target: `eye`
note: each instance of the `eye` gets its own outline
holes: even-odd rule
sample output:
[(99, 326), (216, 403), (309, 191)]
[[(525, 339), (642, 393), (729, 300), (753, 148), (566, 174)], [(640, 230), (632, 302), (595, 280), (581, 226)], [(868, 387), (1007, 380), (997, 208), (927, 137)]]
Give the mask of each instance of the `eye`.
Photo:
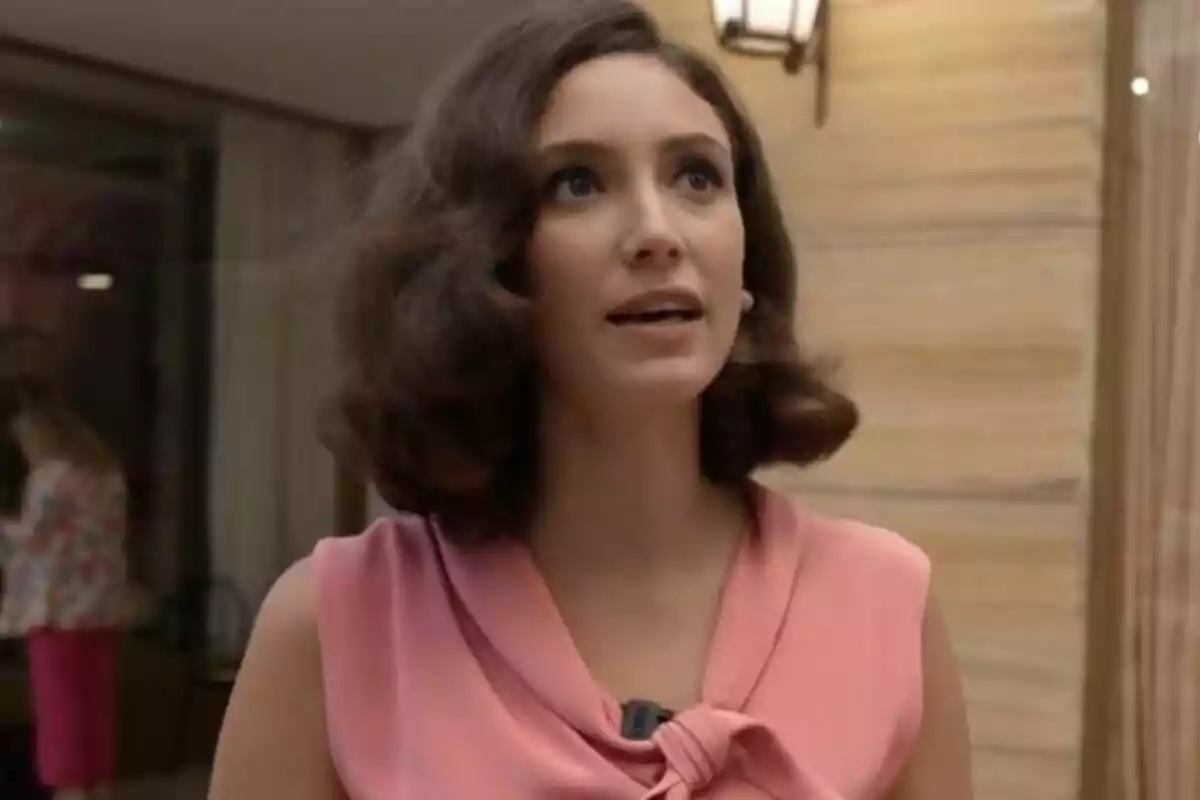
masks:
[(595, 171), (590, 168), (576, 165), (556, 170), (549, 178), (546, 185), (546, 193), (549, 198), (558, 202), (568, 202), (586, 199), (603, 189), (599, 177)]
[(724, 188), (724, 177), (720, 169), (708, 159), (697, 157), (686, 159), (680, 169), (677, 179), (689, 190), (702, 193)]

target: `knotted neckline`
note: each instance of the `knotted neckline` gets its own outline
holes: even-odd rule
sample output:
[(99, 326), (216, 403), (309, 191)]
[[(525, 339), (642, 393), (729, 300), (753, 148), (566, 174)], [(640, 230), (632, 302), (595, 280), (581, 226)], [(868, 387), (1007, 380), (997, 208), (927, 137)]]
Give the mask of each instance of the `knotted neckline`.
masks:
[(822, 778), (796, 764), (769, 726), (739, 712), (723, 710), (700, 705), (677, 716), (657, 729), (652, 739), (662, 754), (666, 767), (660, 781), (640, 800), (686, 800), (702, 793), (720, 778), (732, 759), (740, 758), (739, 771), (746, 783), (758, 789), (765, 797), (777, 800), (843, 800)]
[(791, 761), (773, 732), (743, 712), (759, 680), (769, 664), (785, 622), (804, 554), (805, 530), (790, 499), (754, 483), (755, 524), (744, 535), (727, 576), (702, 684), (700, 703), (660, 726), (650, 740), (632, 741), (620, 737), (620, 705), (591, 676), (527, 547), (511, 539), (483, 546), (459, 547), (434, 531), (448, 577), (464, 608), (495, 650), (553, 713), (583, 736), (640, 761), (659, 752), (667, 769), (642, 800), (681, 800), (702, 791), (722, 772), (734, 748), (751, 763), (744, 766), (763, 778), (761, 789), (771, 796), (797, 800), (837, 800), (837, 794)]

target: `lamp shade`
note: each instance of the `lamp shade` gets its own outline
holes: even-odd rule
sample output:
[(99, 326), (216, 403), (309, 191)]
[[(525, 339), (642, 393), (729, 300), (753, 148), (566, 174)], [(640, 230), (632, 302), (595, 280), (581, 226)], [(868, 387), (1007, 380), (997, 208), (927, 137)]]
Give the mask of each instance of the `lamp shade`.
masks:
[(722, 45), (728, 49), (744, 52), (783, 56), (805, 48), (814, 36), (822, 0), (711, 0), (715, 25)]

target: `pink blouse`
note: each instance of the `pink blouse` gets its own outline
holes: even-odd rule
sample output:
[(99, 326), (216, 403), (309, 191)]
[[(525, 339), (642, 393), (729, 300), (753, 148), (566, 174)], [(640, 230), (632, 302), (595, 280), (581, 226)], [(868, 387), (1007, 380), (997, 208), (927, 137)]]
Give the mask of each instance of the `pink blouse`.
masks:
[(0, 617), (0, 635), (20, 635), (41, 627), (70, 629), (108, 627), (123, 623), (126, 604), (125, 515), (125, 485), (118, 472), (96, 474), (59, 460), (37, 466), (27, 478), (21, 519), (6, 523), (0, 531), (0, 561), (4, 569), (4, 594)]
[(919, 729), (921, 702), (921, 634), (930, 567), (922, 552), (890, 532), (810, 513), (782, 494), (759, 488), (758, 528), (746, 536), (730, 573), (698, 703), (660, 726), (647, 741), (622, 738), (619, 705), (590, 677), (526, 548), (512, 541), (472, 549), (457, 547), (413, 517), (382, 520), (357, 537), (324, 540), (314, 554), (329, 746), (350, 800), (466, 800), (653, 800), (777, 798), (781, 800), (873, 800), (887, 793)]

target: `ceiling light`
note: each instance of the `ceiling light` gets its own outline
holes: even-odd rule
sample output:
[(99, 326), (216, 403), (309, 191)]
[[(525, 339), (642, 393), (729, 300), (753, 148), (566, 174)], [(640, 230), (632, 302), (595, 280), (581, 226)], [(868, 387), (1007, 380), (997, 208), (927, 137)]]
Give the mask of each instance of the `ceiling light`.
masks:
[(1133, 93), (1138, 96), (1144, 96), (1149, 93), (1150, 87), (1149, 81), (1146, 77), (1140, 76), (1133, 79), (1131, 83), (1131, 89)]
[(77, 285), (79, 289), (86, 291), (106, 291), (112, 288), (114, 282), (113, 275), (106, 273), (86, 273), (79, 276), (77, 280)]

